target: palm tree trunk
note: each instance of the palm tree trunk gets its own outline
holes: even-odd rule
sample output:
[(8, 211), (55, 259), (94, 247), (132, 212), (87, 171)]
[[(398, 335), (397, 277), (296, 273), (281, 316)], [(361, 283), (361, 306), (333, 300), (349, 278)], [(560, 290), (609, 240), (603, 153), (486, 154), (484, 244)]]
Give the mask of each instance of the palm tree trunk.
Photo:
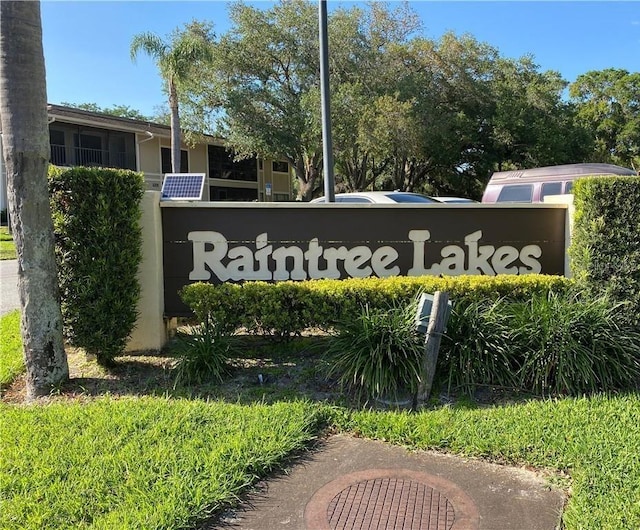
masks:
[(8, 184), (8, 200), (18, 257), (18, 287), (22, 311), (21, 327), (27, 378), (27, 399), (48, 393), (52, 387), (66, 380), (69, 373), (62, 333), (62, 326), (54, 248), (54, 239), (46, 179), (49, 156), (45, 74), (39, 2), (4, 0), (0, 4), (0, 122), (2, 127), (3, 147)]
[(171, 78), (169, 81), (169, 97), (170, 115), (171, 137), (171, 153), (172, 169), (173, 173), (181, 173), (181, 135), (177, 90), (174, 82)]

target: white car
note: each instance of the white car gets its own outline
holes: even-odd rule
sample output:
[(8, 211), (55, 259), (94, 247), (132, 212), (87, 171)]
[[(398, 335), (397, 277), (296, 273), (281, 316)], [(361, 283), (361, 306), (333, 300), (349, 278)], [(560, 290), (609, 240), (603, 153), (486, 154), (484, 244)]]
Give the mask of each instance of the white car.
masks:
[(468, 198), (456, 197), (431, 197), (440, 203), (454, 204), (458, 203), (462, 204), (477, 203), (477, 201)]
[[(376, 191), (372, 192), (363, 192), (341, 193), (335, 195), (335, 203), (355, 203), (386, 204), (409, 203), (423, 203), (436, 204), (440, 203), (437, 199), (416, 193), (396, 191)], [(309, 202), (314, 203), (324, 203), (326, 198), (320, 197)]]

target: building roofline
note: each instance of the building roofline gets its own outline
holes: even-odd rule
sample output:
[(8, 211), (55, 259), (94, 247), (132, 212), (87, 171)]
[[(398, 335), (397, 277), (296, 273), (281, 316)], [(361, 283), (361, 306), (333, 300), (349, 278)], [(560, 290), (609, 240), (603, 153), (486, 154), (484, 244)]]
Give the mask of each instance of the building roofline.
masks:
[[(47, 110), (50, 120), (73, 123), (97, 127), (106, 127), (122, 131), (141, 133), (151, 133), (155, 135), (169, 138), (171, 134), (171, 130), (170, 126), (149, 121), (122, 117), (60, 105), (52, 104), (47, 104)], [(198, 133), (205, 139), (206, 143), (218, 143), (223, 141), (222, 138), (206, 134)]]

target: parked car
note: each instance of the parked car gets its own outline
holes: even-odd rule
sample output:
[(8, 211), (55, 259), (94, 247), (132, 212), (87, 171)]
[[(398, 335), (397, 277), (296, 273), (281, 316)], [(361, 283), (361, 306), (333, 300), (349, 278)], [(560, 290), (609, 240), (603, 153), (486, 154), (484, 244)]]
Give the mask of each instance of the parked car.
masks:
[(482, 197), (482, 203), (542, 203), (546, 195), (555, 195), (570, 194), (575, 180), (587, 176), (609, 176), (614, 175), (633, 176), (637, 173), (630, 169), (610, 164), (594, 163), (583, 163), (552, 166), (520, 170), (497, 172), (492, 175)]
[(439, 196), (437, 197), (431, 197), (439, 202), (443, 203), (452, 204), (462, 204), (477, 203), (477, 201), (467, 198), (459, 197)]
[[(437, 199), (416, 193), (396, 191), (376, 191), (372, 192), (363, 192), (341, 193), (335, 195), (335, 203), (386, 204), (409, 203), (437, 204), (440, 202)], [(325, 203), (325, 198), (321, 197), (312, 200), (311, 203)]]

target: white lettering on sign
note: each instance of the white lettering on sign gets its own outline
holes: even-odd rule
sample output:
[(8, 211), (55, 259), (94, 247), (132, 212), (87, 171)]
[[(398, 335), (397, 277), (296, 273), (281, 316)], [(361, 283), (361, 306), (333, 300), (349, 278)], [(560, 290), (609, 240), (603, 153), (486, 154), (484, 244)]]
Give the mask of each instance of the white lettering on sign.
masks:
[[(347, 276), (356, 278), (374, 275), (380, 277), (397, 276), (402, 272), (396, 262), (399, 256), (398, 251), (391, 246), (383, 246), (374, 250), (364, 245), (349, 248), (345, 246), (333, 247), (320, 245), (317, 238), (312, 238), (304, 248), (296, 245), (273, 247), (269, 242), (267, 233), (261, 233), (255, 239), (255, 252), (247, 246), (237, 245), (231, 247), (223, 234), (213, 231), (192, 231), (187, 235), (193, 246), (193, 268), (188, 279), (195, 281), (210, 280), (212, 272), (220, 281), (261, 280), (299, 280), (343, 277), (341, 267)], [(538, 259), (543, 255), (539, 245), (527, 245), (519, 249), (509, 245), (497, 247), (490, 245), (481, 245), (482, 231), (476, 231), (464, 237), (464, 246), (445, 245), (436, 259), (428, 255), (426, 243), (431, 239), (430, 230), (410, 230), (408, 235), (413, 251), (412, 265), (407, 272), (408, 276), (478, 274), (491, 275), (540, 273), (541, 265)]]
[[(494, 275), (499, 274), (517, 274), (540, 273), (542, 264), (536, 259), (542, 257), (542, 249), (537, 245), (528, 245), (519, 250), (512, 246), (503, 246), (496, 248), (492, 245), (479, 245), (478, 243), (482, 236), (482, 231), (476, 231), (466, 236), (464, 240), (466, 248), (455, 245), (449, 245), (442, 248), (440, 254), (443, 259), (427, 268), (426, 262), (427, 256), (425, 243), (430, 239), (430, 232), (426, 230), (410, 230), (408, 236), (413, 243), (413, 266), (408, 272), (408, 276), (432, 275), (445, 274), (449, 275), (474, 274)], [(519, 259), (522, 266), (515, 265)]]

